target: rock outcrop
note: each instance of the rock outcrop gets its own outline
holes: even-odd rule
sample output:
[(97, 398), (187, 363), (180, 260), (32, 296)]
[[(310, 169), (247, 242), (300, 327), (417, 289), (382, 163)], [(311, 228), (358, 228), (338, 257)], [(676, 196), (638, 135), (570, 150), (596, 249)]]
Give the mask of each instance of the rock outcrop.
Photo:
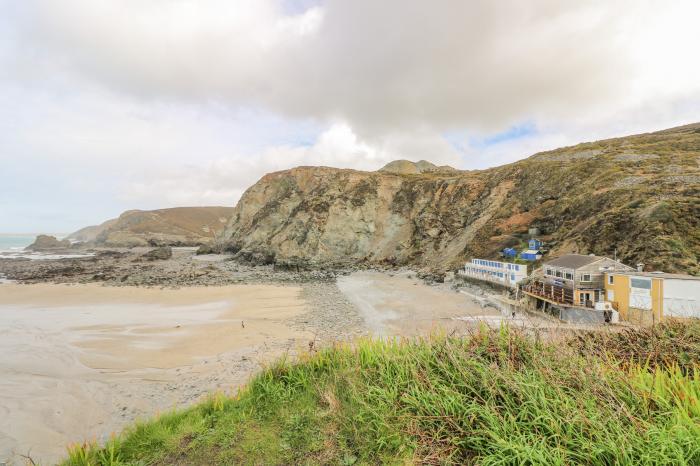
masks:
[(40, 234), (42, 235), (38, 235), (33, 243), (25, 248), (27, 250), (36, 251), (59, 250), (63, 249), (67, 249), (71, 247), (71, 242), (66, 239), (62, 240), (58, 240), (55, 236), (46, 235)]
[(227, 223), (233, 211), (232, 207), (180, 207), (148, 211), (134, 210), (126, 211), (117, 218), (109, 220), (100, 225), (83, 228), (67, 237), (72, 240), (79, 241), (92, 245), (113, 247), (162, 246), (197, 246), (214, 242), (219, 238)]
[(423, 160), (417, 162), (413, 162), (406, 160), (396, 160), (387, 164), (378, 171), (382, 172), (403, 175), (419, 174), (426, 173), (442, 173), (453, 174), (459, 171), (449, 166), (439, 166), (435, 165), (430, 162)]
[(245, 192), (234, 211), (224, 236), (231, 252), (250, 262), (298, 266), (374, 264), (409, 265), (448, 271), (473, 256), (495, 257), (503, 247), (524, 247), (529, 227), (537, 227), (553, 253), (575, 252), (614, 255), (630, 264), (642, 262), (653, 268), (700, 274), (700, 124), (658, 132), (583, 144), (538, 154), (510, 165), (479, 171), (459, 171), (426, 163), (395, 162), (374, 173), (324, 167), (304, 167), (268, 174)]

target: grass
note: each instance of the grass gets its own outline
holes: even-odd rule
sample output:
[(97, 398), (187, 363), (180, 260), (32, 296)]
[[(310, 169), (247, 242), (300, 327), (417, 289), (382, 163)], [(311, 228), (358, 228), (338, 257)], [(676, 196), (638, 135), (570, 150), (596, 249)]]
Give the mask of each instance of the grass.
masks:
[(664, 324), (652, 329), (604, 337), (585, 335), (554, 344), (505, 327), (499, 330), (480, 329), (468, 338), (438, 336), (428, 339), (393, 341), (361, 341), (352, 346), (340, 345), (304, 357), (296, 362), (281, 360), (264, 370), (236, 395), (212, 394), (208, 400), (191, 408), (162, 415), (154, 420), (138, 423), (102, 447), (95, 445), (74, 445), (64, 465), (331, 464), (392, 464), (567, 465), (574, 464), (685, 465), (700, 464), (700, 373), (697, 364), (700, 347), (700, 324)]

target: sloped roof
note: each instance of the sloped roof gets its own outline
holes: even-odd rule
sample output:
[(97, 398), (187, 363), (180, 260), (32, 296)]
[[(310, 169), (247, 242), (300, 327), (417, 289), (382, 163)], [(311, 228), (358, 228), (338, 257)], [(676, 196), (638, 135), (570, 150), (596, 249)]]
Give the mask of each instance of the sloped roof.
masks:
[(550, 260), (544, 263), (545, 266), (559, 267), (562, 268), (576, 269), (593, 263), (603, 259), (603, 256), (572, 254), (569, 254)]

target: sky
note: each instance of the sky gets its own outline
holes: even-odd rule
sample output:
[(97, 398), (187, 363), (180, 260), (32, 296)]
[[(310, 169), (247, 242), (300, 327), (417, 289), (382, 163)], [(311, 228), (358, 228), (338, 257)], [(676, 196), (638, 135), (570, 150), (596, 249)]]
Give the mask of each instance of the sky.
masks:
[(109, 219), (128, 209), (148, 209), (190, 205), (235, 205), (242, 193), (267, 172), (308, 164), (374, 170), (395, 159), (426, 160), (463, 169), (478, 169), (509, 163), (541, 151), (581, 142), (662, 129), (700, 120), (699, 2), (695, 0), (469, 0), (105, 0), (0, 0), (0, 232), (68, 232)]

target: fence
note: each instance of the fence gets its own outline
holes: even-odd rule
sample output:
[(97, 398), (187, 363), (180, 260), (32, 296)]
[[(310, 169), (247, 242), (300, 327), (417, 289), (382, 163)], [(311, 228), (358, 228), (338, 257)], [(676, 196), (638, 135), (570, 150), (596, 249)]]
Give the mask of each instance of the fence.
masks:
[[(581, 303), (574, 302), (574, 295), (573, 290), (558, 286), (546, 284), (542, 282), (536, 281), (523, 287), (524, 291), (530, 294), (544, 298), (557, 303), (573, 306), (581, 306)], [(589, 300), (585, 302), (585, 307), (592, 308), (594, 307), (594, 303)]]

